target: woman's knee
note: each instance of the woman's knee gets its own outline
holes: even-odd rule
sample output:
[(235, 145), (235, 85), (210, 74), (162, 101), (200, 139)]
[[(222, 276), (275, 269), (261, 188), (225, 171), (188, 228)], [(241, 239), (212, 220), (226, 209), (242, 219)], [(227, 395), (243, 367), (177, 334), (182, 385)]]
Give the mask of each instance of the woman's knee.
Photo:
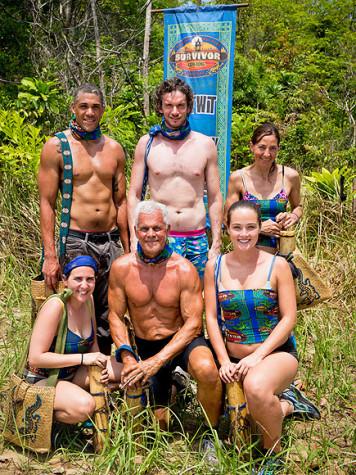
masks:
[(80, 398), (80, 400), (76, 406), (75, 409), (79, 419), (80, 417), (80, 422), (84, 421), (90, 417), (92, 417), (94, 413), (96, 407), (95, 403), (95, 399), (88, 393), (84, 396)]
[(273, 396), (273, 392), (267, 383), (265, 378), (257, 375), (250, 377), (247, 375), (244, 380), (243, 385), (244, 391), (247, 399), (252, 400), (255, 402), (262, 403), (269, 399), (269, 398)]
[(68, 415), (69, 419), (76, 423), (82, 422), (93, 416), (96, 407), (94, 398), (88, 393), (83, 390), (81, 394), (69, 395), (67, 400), (55, 405), (54, 407), (55, 411), (63, 411)]

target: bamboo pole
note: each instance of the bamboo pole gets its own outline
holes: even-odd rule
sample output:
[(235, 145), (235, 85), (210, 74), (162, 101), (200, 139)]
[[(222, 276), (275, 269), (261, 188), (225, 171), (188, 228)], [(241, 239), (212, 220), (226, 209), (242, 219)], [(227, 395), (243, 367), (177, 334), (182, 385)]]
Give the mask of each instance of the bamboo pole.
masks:
[(248, 419), (248, 411), (244, 393), (241, 382), (235, 382), (226, 384), (226, 388), (232, 435), (235, 442), (238, 448), (242, 448), (244, 444), (248, 446), (251, 442), (251, 431)]
[(294, 229), (290, 229), (286, 230), (282, 230), (280, 233), (279, 244), (279, 252), (282, 254), (287, 255), (291, 252), (295, 251), (296, 246), (295, 231)]
[(93, 365), (89, 367), (90, 394), (94, 397), (96, 406), (94, 417), (95, 428), (96, 428), (94, 439), (94, 446), (95, 452), (99, 453), (103, 450), (106, 438), (108, 434), (108, 409), (106, 395), (106, 388), (100, 381), (102, 370), (99, 366)]

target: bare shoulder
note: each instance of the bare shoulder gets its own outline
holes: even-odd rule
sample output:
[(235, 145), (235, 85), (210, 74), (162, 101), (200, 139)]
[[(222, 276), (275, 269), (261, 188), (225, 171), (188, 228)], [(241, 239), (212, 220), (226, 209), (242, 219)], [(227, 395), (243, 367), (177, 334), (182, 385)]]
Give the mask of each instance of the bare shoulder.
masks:
[(123, 277), (127, 275), (128, 271), (132, 265), (136, 263), (136, 257), (135, 253), (131, 253), (123, 255), (114, 260), (113, 264), (112, 264), (110, 273), (118, 277)]
[(280, 256), (276, 256), (274, 267), (277, 273), (284, 272), (290, 272), (290, 268), (288, 263), (286, 259)]
[(58, 162), (61, 158), (61, 147), (59, 138), (54, 136), (54, 137), (49, 138), (44, 145), (42, 149), (41, 158), (41, 162)]
[(119, 143), (115, 140), (111, 138), (106, 135), (104, 135), (105, 143), (105, 145), (112, 154), (118, 158), (118, 159), (123, 160), (125, 159), (125, 154), (123, 148), (120, 143)]
[(40, 310), (36, 319), (36, 321), (43, 318), (50, 319), (54, 321), (59, 321), (60, 317), (61, 319), (63, 309), (63, 305), (62, 301), (58, 298), (53, 297), (49, 299), (42, 305), (42, 306)]
[(137, 144), (136, 148), (142, 147), (141, 148), (146, 146), (148, 142), (149, 138), (149, 134), (144, 134), (146, 135), (141, 136)]
[(299, 179), (300, 177), (298, 171), (293, 168), (286, 166), (284, 166), (284, 173), (287, 178), (291, 180)]
[(199, 141), (199, 144), (203, 146), (212, 150), (216, 150), (216, 146), (215, 143), (211, 137), (201, 133), (200, 132), (192, 131), (190, 134), (191, 138), (195, 140), (195, 141)]
[(236, 184), (240, 183), (242, 179), (241, 176), (242, 170), (245, 170), (243, 169), (240, 169), (236, 170), (230, 174), (230, 179), (229, 179), (231, 183), (235, 183)]
[(199, 281), (199, 277), (196, 269), (192, 263), (188, 260), (182, 256), (174, 252), (173, 253), (170, 259), (171, 263), (176, 267), (180, 281), (181, 285), (187, 284), (191, 285), (193, 283), (197, 280)]

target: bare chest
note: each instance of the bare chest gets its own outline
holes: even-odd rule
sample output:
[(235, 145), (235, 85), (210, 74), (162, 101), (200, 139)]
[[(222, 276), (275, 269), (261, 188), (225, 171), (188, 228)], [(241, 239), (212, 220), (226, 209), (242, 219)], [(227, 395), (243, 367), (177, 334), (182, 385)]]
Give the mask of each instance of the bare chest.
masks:
[(174, 269), (169, 270), (164, 266), (160, 269), (154, 266), (145, 266), (145, 269), (136, 269), (129, 274), (125, 288), (129, 304), (135, 307), (146, 308), (155, 307), (166, 308), (179, 307), (179, 302), (180, 288), (178, 279)]
[(178, 141), (165, 142), (153, 143), (148, 159), (148, 163), (150, 174), (159, 179), (170, 178), (177, 176), (181, 176), (188, 180), (200, 179), (204, 174), (207, 161), (206, 153), (194, 142), (190, 142), (182, 143)]
[(115, 175), (117, 168), (117, 159), (112, 155), (107, 147), (103, 144), (91, 144), (76, 141), (74, 142), (70, 142), (73, 164), (73, 175), (74, 183), (84, 183), (95, 177), (104, 182), (110, 181)]

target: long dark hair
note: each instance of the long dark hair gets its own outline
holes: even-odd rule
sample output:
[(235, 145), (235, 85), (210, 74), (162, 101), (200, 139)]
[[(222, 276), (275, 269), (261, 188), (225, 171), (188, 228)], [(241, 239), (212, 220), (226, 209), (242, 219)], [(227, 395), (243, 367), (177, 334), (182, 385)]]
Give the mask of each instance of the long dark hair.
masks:
[[(255, 145), (261, 141), (263, 137), (273, 135), (277, 138), (278, 147), (280, 143), (280, 136), (278, 128), (272, 123), (268, 122), (265, 123), (263, 123), (256, 128), (253, 133), (251, 138), (251, 142), (254, 146)], [(276, 168), (276, 164), (274, 160), (269, 171), (268, 176), (269, 176), (273, 173)]]

